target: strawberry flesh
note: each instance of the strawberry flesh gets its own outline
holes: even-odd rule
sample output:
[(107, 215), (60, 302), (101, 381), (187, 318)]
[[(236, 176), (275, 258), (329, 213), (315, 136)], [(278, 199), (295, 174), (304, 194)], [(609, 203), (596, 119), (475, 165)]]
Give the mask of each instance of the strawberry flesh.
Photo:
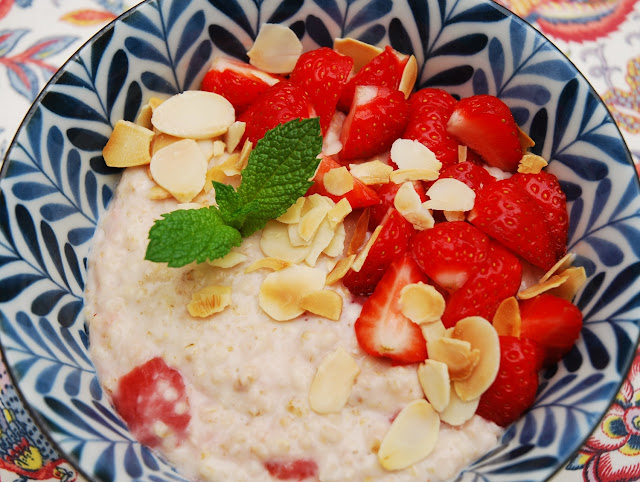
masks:
[[(402, 184), (398, 184), (393, 182), (388, 182), (388, 183), (380, 185), (376, 191), (379, 198), (379, 203), (371, 206), (370, 211), (370, 218), (369, 229), (372, 230), (381, 223), (389, 208), (394, 206), (395, 197)], [(413, 181), (412, 183), (422, 202), (426, 201), (427, 199), (423, 183), (419, 181)]]
[(448, 178), (452, 178), (460, 181), (476, 192), (486, 186), (495, 182), (497, 180), (486, 169), (470, 161), (465, 161), (442, 169), (440, 172), (439, 179)]
[(285, 480), (302, 481), (310, 478), (317, 479), (318, 468), (317, 464), (314, 460), (299, 458), (301, 459), (269, 460), (264, 462), (264, 466), (271, 476), (279, 480)]

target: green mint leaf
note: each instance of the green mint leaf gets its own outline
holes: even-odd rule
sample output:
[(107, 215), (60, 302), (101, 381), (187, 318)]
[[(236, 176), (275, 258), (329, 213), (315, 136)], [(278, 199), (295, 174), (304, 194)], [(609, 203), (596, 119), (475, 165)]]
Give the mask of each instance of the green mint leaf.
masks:
[(279, 217), (300, 197), (304, 195), (312, 184), (311, 180), (320, 161), (318, 157), (322, 147), (322, 136), (318, 118), (311, 119), (292, 120), (267, 132), (251, 153), (247, 166), (243, 171), (241, 184), (237, 192), (243, 206), (249, 208), (240, 231), (243, 238), (264, 227), (267, 221)]
[(243, 223), (246, 215), (243, 211), (242, 201), (233, 186), (222, 183), (216, 181), (212, 181), (215, 192), (215, 199), (222, 218), (226, 224), (239, 230)]
[(242, 236), (238, 230), (226, 224), (220, 211), (214, 207), (207, 207), (198, 209), (178, 210), (162, 215), (162, 219), (156, 221), (149, 232), (149, 239), (145, 259), (156, 262), (167, 262), (169, 267), (180, 267), (195, 261), (199, 263), (222, 257), (228, 253), (232, 247), (242, 245)]

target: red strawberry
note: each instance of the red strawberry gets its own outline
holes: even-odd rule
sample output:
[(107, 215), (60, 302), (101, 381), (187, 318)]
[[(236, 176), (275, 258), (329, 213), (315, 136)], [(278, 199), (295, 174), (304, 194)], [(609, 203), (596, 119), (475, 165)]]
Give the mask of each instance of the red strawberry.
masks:
[(431, 229), (418, 232), (411, 240), (411, 252), (418, 265), (436, 284), (450, 292), (454, 292), (463, 286), (469, 278), (475, 274), (482, 264), (487, 254), (490, 239), (484, 233), (470, 224), (462, 221), (438, 223)]
[(307, 192), (307, 196), (316, 193), (329, 197), (337, 203), (343, 197), (347, 199), (353, 209), (366, 207), (378, 204), (379, 200), (379, 196), (372, 188), (366, 185), (354, 177), (354, 184), (352, 190), (341, 196), (337, 196), (329, 193), (324, 186), (323, 179), (327, 172), (335, 168), (343, 167), (329, 156), (323, 156), (319, 166), (313, 179), (314, 183)]
[(238, 119), (246, 124), (245, 133), (240, 145), (247, 139), (255, 144), (269, 130), (281, 124), (297, 118), (308, 118), (316, 116), (314, 110), (307, 94), (303, 88), (289, 81), (282, 81), (271, 87), (260, 96)]
[(491, 184), (477, 193), (475, 205), (468, 216), (468, 220), (487, 234), (497, 240), (534, 265), (547, 270), (556, 262), (555, 245), (552, 241), (542, 209), (527, 193), (520, 184), (510, 179), (504, 179)]
[(439, 178), (451, 178), (459, 180), (475, 191), (477, 191), (486, 186), (496, 181), (496, 179), (484, 168), (470, 161), (464, 161), (466, 162), (457, 163), (442, 169), (440, 172)]
[(361, 348), (370, 355), (388, 358), (396, 362), (405, 364), (423, 361), (427, 356), (426, 343), (419, 326), (411, 321), (402, 314), (399, 304), (400, 293), (403, 287), (409, 284), (420, 282), (426, 283), (427, 279), (410, 256), (406, 255), (395, 260), (388, 268), (372, 295), (365, 301), (360, 315), (356, 321), (354, 326), (357, 339)]
[(533, 197), (540, 206), (544, 215), (551, 238), (555, 247), (556, 259), (560, 258), (566, 254), (568, 234), (568, 217), (566, 203), (566, 195), (562, 190), (556, 176), (546, 171), (543, 171), (537, 174), (532, 174), (516, 173), (511, 179), (521, 185), (529, 195)]
[(342, 149), (340, 153), (340, 160), (364, 159), (389, 150), (392, 144), (403, 132), (406, 124), (408, 106), (403, 93), (397, 90), (392, 90), (384, 87), (364, 86), (357, 86), (351, 109), (343, 125), (341, 135)]
[(176, 370), (167, 366), (162, 358), (156, 357), (133, 369), (119, 380), (117, 389), (113, 396), (114, 406), (136, 437), (141, 442), (152, 447), (159, 445), (163, 439), (155, 433), (154, 427), (159, 421), (165, 425), (179, 438), (183, 437), (191, 418), (189, 411), (189, 403), (184, 382), (180, 373)]
[(211, 68), (204, 77), (201, 86), (201, 90), (218, 93), (226, 98), (235, 107), (237, 117), (265, 91), (271, 86), (280, 81), (281, 77), (263, 72), (249, 64), (235, 60), (221, 57), (217, 57), (212, 63)]
[(507, 105), (495, 96), (487, 95), (476, 95), (460, 100), (455, 107), (447, 125), (447, 130), (459, 143), (467, 146), (479, 154), (487, 164), (497, 167), (505, 171), (515, 172), (522, 156), (522, 150), (519, 139), (517, 125)]
[(484, 260), (480, 263), (476, 270), (462, 286), (450, 296), (447, 301), (442, 320), (446, 327), (454, 326), (458, 320), (468, 316), (481, 316), (488, 320), (492, 320), (498, 305), (506, 298), (515, 295), (520, 287), (522, 274), (522, 267), (517, 257), (497, 242), (490, 240)]
[(561, 359), (571, 348), (579, 336), (582, 326), (583, 319), (582, 314), (578, 308), (570, 302), (566, 300), (547, 293), (543, 293), (533, 298), (519, 301), (521, 321), (521, 336), (535, 340), (545, 351), (545, 364), (552, 364)]
[(301, 481), (310, 478), (317, 478), (318, 467), (316, 461), (309, 459), (288, 459), (286, 460), (270, 460), (265, 462), (264, 466), (271, 476), (279, 480), (290, 480)]
[(448, 93), (442, 89), (424, 88), (412, 94), (409, 100), (409, 121), (401, 138), (416, 140), (428, 147), (435, 154), (437, 159), (443, 164), (443, 169), (458, 162), (458, 143), (447, 131), (446, 127), (457, 101)]
[(411, 224), (394, 208), (390, 208), (380, 225), (381, 229), (377, 238), (372, 245), (361, 269), (357, 271), (349, 270), (342, 280), (344, 285), (351, 293), (361, 296), (367, 296), (371, 294), (387, 269), (395, 259), (402, 257), (408, 250), (409, 241), (415, 230)]
[(306, 91), (320, 119), (321, 128), (324, 134), (327, 130), (335, 112), (337, 103), (353, 67), (353, 60), (349, 57), (342, 55), (327, 47), (324, 47), (301, 54), (290, 76), (291, 81), (303, 87)]
[[(376, 192), (380, 200), (378, 204), (372, 205), (370, 209), (370, 217), (369, 228), (372, 230), (379, 225), (390, 207), (394, 207), (395, 196), (402, 185), (392, 182), (384, 184), (380, 185)], [(413, 184), (414, 188), (423, 202), (427, 200), (426, 194), (422, 182), (414, 181)]]
[(364, 85), (384, 87), (394, 90), (398, 89), (404, 69), (409, 57), (399, 53), (387, 46), (384, 51), (375, 57), (367, 64), (358, 71), (348, 82), (343, 91), (338, 104), (339, 109), (345, 112), (349, 111), (351, 107), (356, 87)]
[(501, 426), (505, 427), (517, 420), (534, 403), (538, 385), (538, 374), (537, 369), (539, 357), (539, 349), (534, 341), (510, 336), (500, 336), (500, 343), (501, 354), (499, 371), (496, 379), (486, 392), (481, 396), (476, 414)]

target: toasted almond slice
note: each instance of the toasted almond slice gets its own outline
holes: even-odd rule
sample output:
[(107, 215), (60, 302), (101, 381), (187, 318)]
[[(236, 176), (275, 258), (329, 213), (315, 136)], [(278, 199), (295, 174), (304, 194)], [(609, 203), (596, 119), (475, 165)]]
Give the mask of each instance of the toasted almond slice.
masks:
[(560, 273), (567, 276), (567, 280), (560, 286), (549, 291), (550, 294), (566, 299), (568, 301), (572, 301), (576, 294), (586, 281), (586, 273), (584, 267), (570, 267)]
[(155, 155), (161, 149), (170, 145), (179, 140), (183, 139), (175, 136), (174, 136), (157, 131), (152, 141), (151, 146), (151, 156)]
[(458, 162), (465, 162), (467, 159), (468, 153), (468, 149), (466, 145), (458, 145)]
[(548, 165), (547, 161), (543, 157), (530, 153), (525, 153), (519, 163), (517, 170), (520, 173), (529, 173), (536, 174), (540, 173), (542, 169)]
[(341, 166), (341, 167), (330, 169), (325, 175), (323, 179), (323, 183), (328, 193), (337, 196), (341, 196), (353, 190), (354, 184), (354, 179), (345, 166)]
[(154, 110), (152, 120), (154, 127), (160, 131), (180, 138), (202, 139), (215, 137), (224, 134), (228, 128), (235, 120), (235, 112), (231, 103), (223, 97), (215, 93), (203, 91), (186, 91), (175, 95), (165, 101)]
[(394, 199), (394, 206), (402, 216), (406, 219), (418, 230), (430, 229), (434, 226), (435, 221), (431, 213), (423, 204), (412, 182), (405, 182), (399, 188)]
[(346, 236), (346, 230), (342, 222), (335, 227), (334, 231), (333, 236), (329, 244), (323, 251), (323, 253), (330, 257), (334, 258), (340, 256), (344, 253), (344, 249)]
[(149, 164), (151, 160), (150, 147), (155, 133), (151, 130), (129, 121), (120, 120), (115, 123), (114, 129), (102, 153), (106, 164), (111, 167), (128, 167)]
[(401, 290), (399, 300), (402, 314), (417, 324), (430, 323), (441, 319), (443, 313), (445, 308), (445, 302), (444, 298), (433, 286), (420, 282), (405, 285)]
[(213, 188), (212, 181), (223, 182), (226, 180), (227, 176), (219, 166), (215, 166), (207, 170), (205, 177), (205, 182), (203, 187), (203, 191), (208, 194)]
[(569, 275), (562, 273), (552, 276), (543, 282), (540, 282), (525, 289), (519, 292), (518, 293), (518, 298), (524, 300), (533, 298), (538, 295), (545, 292), (549, 291), (562, 285), (569, 279)]
[(418, 379), (426, 397), (436, 411), (441, 412), (446, 408), (450, 400), (451, 388), (451, 384), (447, 365), (445, 363), (431, 359), (428, 359), (417, 367)]
[(207, 262), (210, 266), (224, 268), (230, 268), (238, 265), (242, 263), (247, 260), (247, 255), (244, 254), (236, 249), (232, 249), (229, 253), (221, 258), (219, 258), (212, 260), (208, 260)]
[(364, 247), (357, 255), (351, 268), (352, 269), (357, 272), (359, 272), (363, 265), (366, 259), (371, 248), (375, 242), (380, 233), (382, 226), (380, 225), (375, 228), (375, 229), (371, 236)]
[(446, 408), (439, 414), (442, 421), (452, 426), (460, 426), (472, 418), (476, 412), (480, 401), (480, 397), (467, 401), (463, 401), (457, 394), (453, 386), (450, 386), (450, 401)]
[(284, 214), (277, 218), (278, 221), (285, 224), (295, 224), (300, 221), (302, 209), (305, 203), (306, 198), (303, 196), (298, 198), (294, 204), (290, 206)]
[(356, 254), (358, 253), (365, 242), (368, 230), (368, 226), (369, 222), (370, 212), (368, 208), (365, 208), (362, 212), (357, 221), (351, 238), (347, 252), (347, 255)]
[(433, 152), (419, 141), (406, 139), (398, 139), (392, 144), (391, 151), (391, 158), (400, 170), (439, 171), (443, 164), (438, 160)]
[[(213, 139), (198, 139), (196, 141), (203, 154), (207, 160), (207, 163), (214, 155), (214, 148), (217, 141)], [(178, 140), (181, 138), (174, 138)]]
[(317, 413), (324, 414), (338, 412), (345, 406), (349, 398), (356, 378), (360, 372), (359, 368), (353, 357), (340, 347), (333, 352), (324, 357), (318, 368), (312, 381), (309, 393), (309, 404), (312, 410)]
[(297, 247), (309, 247), (311, 243), (311, 240), (308, 241), (303, 239), (300, 235), (298, 230), (299, 228), (299, 223), (295, 224), (291, 224), (287, 225), (287, 230), (289, 237), (289, 241), (292, 246)]
[(352, 212), (352, 208), (349, 202), (346, 198), (342, 198), (335, 205), (327, 214), (327, 218), (329, 221), (330, 225), (334, 228), (339, 225), (343, 221), (346, 216)]
[(318, 194), (313, 194), (306, 197), (306, 201), (301, 213), (302, 217), (303, 216), (312, 209), (319, 207), (325, 208), (331, 210), (336, 204), (329, 198), (325, 196)]
[(424, 203), (427, 208), (435, 210), (460, 211), (464, 212), (469, 211), (473, 208), (476, 196), (476, 192), (464, 183), (456, 179), (450, 178), (443, 178), (435, 181), (427, 191), (428, 200)]
[(151, 119), (153, 111), (149, 104), (145, 104), (141, 109), (138, 114), (136, 118), (135, 123), (139, 125), (148, 129), (153, 130), (153, 125), (152, 127)]
[(521, 321), (519, 305), (517, 299), (514, 297), (510, 297), (503, 300), (498, 307), (493, 318), (493, 325), (496, 331), (499, 336), (511, 336), (520, 337), (521, 331)]
[(427, 341), (427, 350), (431, 359), (445, 363), (448, 367), (451, 380), (463, 380), (468, 378), (480, 361), (480, 351), (472, 348), (469, 341), (445, 337), (442, 337)]
[(439, 173), (440, 172), (432, 170), (424, 169), (399, 169), (393, 171), (390, 175), (390, 181), (396, 184), (400, 184), (409, 181), (432, 181), (438, 179)]
[(164, 200), (169, 199), (173, 196), (168, 191), (157, 185), (153, 185), (149, 190), (148, 194), (148, 198), (152, 200)]
[(295, 32), (283, 25), (264, 23), (261, 28), (252, 47), (247, 53), (251, 64), (261, 70), (269, 73), (282, 74), (287, 74), (292, 71), (299, 57), (302, 53), (303, 47)]
[(574, 253), (568, 253), (559, 260), (541, 277), (540, 282), (544, 282), (545, 281), (558, 272), (571, 266), (575, 257)]
[(245, 273), (250, 273), (259, 269), (268, 269), (272, 271), (278, 271), (292, 265), (291, 262), (283, 259), (272, 257), (265, 257), (257, 260), (245, 269)]
[(305, 311), (299, 306), (303, 297), (312, 292), (321, 290), (325, 283), (325, 275), (323, 271), (305, 266), (299, 265), (293, 265), (283, 269), (267, 274), (260, 287), (258, 299), (260, 307), (273, 319), (277, 321), (285, 321), (294, 319)]
[(383, 468), (387, 470), (400, 470), (411, 466), (429, 455), (433, 450), (438, 439), (440, 424), (440, 419), (437, 413), (425, 399), (419, 399), (411, 402), (398, 414), (382, 441), (378, 453), (378, 459)]
[(190, 202), (204, 187), (207, 171), (207, 161), (195, 141), (191, 139), (182, 139), (160, 150), (151, 158), (150, 171), (155, 182), (168, 191), (180, 202)]
[(220, 156), (225, 153), (226, 149), (226, 145), (224, 141), (218, 139), (213, 141), (212, 152), (212, 157), (217, 156), (215, 157)]
[(337, 52), (352, 58), (354, 62), (353, 68), (356, 73), (378, 55), (383, 52), (383, 49), (349, 37), (345, 38), (338, 38), (334, 39), (333, 47)]
[(305, 258), (305, 261), (309, 266), (314, 267), (320, 254), (330, 245), (334, 237), (335, 232), (331, 227), (326, 217), (318, 227), (309, 247), (309, 252)]
[(249, 159), (251, 153), (253, 149), (253, 143), (247, 139), (243, 145), (237, 163), (237, 167), (241, 172), (247, 166)]
[(406, 99), (408, 99), (410, 95), (413, 90), (417, 77), (417, 62), (414, 56), (412, 54), (405, 65), (398, 89), (399, 90), (404, 93)]
[(161, 105), (165, 100), (157, 97), (150, 97), (148, 101), (148, 105), (151, 107), (152, 111), (156, 111), (154, 110)]
[(444, 214), (446, 220), (450, 222), (457, 221), (464, 221), (466, 218), (465, 212), (459, 211), (453, 211), (443, 210), (443, 214)]
[(462, 400), (467, 401), (477, 398), (492, 384), (497, 375), (500, 362), (500, 344), (498, 335), (494, 327), (486, 319), (476, 316), (471, 316), (458, 321), (453, 330), (453, 336), (457, 339), (468, 341), (474, 349), (479, 350), (481, 355), (478, 365), (471, 375), (467, 379), (453, 382), (458, 395)]
[(227, 131), (224, 135), (223, 139), (226, 146), (227, 152), (232, 153), (234, 152), (243, 136), (246, 128), (246, 123), (239, 121), (235, 121), (228, 127)]
[(326, 279), (326, 284), (329, 285), (333, 284), (342, 279), (351, 267), (355, 258), (355, 254), (353, 254), (345, 258), (340, 259), (329, 273)]
[(439, 320), (432, 323), (428, 323), (420, 325), (421, 330), (424, 338), (427, 342), (434, 340), (438, 338), (447, 336), (447, 331), (444, 325), (441, 320)]
[(313, 208), (305, 214), (302, 217), (298, 225), (298, 233), (303, 240), (308, 243), (313, 239), (323, 221), (325, 220), (326, 216), (330, 209), (327, 205), (321, 205)]
[(260, 241), (260, 247), (264, 255), (268, 257), (272, 257), (288, 261), (292, 263), (300, 263), (305, 259), (310, 250), (309, 246), (293, 246), (290, 241), (289, 231), (288, 227), (297, 225), (287, 225), (274, 220), (267, 222), (263, 229)]
[(222, 311), (231, 304), (231, 287), (227, 286), (212, 285), (204, 288), (193, 294), (191, 300), (187, 306), (188, 311), (191, 316), (205, 318)]
[(343, 300), (340, 294), (332, 290), (326, 289), (313, 292), (306, 295), (301, 299), (300, 306), (303, 309), (312, 313), (329, 319), (335, 321), (339, 320), (342, 312)]
[(350, 174), (366, 185), (374, 185), (385, 184), (389, 182), (389, 176), (393, 171), (393, 167), (384, 163), (379, 160), (375, 160), (366, 162), (358, 164), (349, 164)]
[(523, 153), (526, 153), (529, 149), (535, 145), (535, 143), (519, 126), (517, 127), (518, 133), (518, 137), (520, 142), (521, 148)]

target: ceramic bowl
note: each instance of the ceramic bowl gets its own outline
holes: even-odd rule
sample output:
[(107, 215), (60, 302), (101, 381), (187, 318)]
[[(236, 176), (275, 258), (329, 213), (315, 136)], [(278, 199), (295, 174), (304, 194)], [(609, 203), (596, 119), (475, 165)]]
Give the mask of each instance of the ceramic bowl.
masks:
[(569, 250), (577, 254), (577, 264), (585, 267), (588, 279), (575, 301), (584, 314), (584, 328), (578, 344), (560, 364), (544, 374), (535, 406), (520, 420), (508, 428), (497, 448), (462, 471), (460, 480), (543, 480), (562, 467), (595, 427), (616, 394), (634, 354), (638, 338), (639, 293), (640, 199), (638, 182), (629, 153), (612, 118), (595, 92), (564, 56), (532, 27), (489, 0), (207, 0), (152, 0), (127, 13), (101, 31), (64, 65), (34, 103), (8, 152), (2, 171), (0, 202), (0, 319), (2, 347), (15, 386), (38, 427), (32, 427), (34, 445), (51, 448), (47, 439), (88, 478), (98, 480), (182, 480), (158, 455), (134, 441), (101, 389), (88, 353), (88, 332), (82, 312), (86, 263), (96, 223), (110, 201), (120, 173), (105, 166), (101, 152), (117, 119), (131, 120), (150, 96), (166, 96), (198, 86), (213, 54), (221, 53), (244, 60), (261, 22), (284, 23), (296, 32), (307, 49), (332, 44), (332, 38), (350, 36), (374, 44), (389, 44), (399, 51), (416, 56), (419, 65), (417, 86), (443, 87), (459, 97), (490, 92), (509, 104), (519, 125), (537, 142), (532, 151), (552, 161), (548, 169), (558, 176), (567, 195), (570, 218)]

